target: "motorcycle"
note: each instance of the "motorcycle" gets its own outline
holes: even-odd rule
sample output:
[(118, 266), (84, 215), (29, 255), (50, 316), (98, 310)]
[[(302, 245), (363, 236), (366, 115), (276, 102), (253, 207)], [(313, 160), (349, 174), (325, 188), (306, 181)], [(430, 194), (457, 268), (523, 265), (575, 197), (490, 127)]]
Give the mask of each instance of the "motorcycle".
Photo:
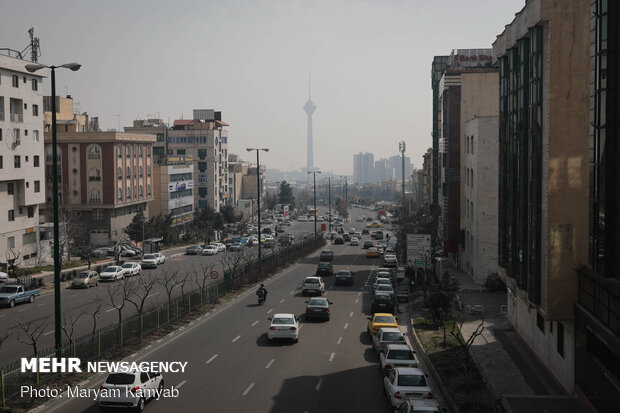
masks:
[(265, 302), (266, 298), (266, 292), (264, 291), (257, 291), (258, 300), (258, 304), (261, 305)]

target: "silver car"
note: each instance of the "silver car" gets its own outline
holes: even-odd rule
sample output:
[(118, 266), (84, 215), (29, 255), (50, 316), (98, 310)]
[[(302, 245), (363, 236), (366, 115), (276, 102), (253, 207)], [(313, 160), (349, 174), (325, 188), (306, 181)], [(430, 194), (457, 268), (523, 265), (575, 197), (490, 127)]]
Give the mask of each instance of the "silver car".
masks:
[(157, 268), (159, 261), (156, 255), (154, 254), (145, 254), (142, 259), (141, 264), (142, 268)]
[(139, 275), (143, 272), (142, 271), (141, 265), (135, 262), (127, 262), (122, 265), (123, 272), (125, 277), (130, 277)]
[(124, 278), (124, 272), (122, 266), (108, 266), (100, 273), (99, 278), (100, 281), (116, 281)]

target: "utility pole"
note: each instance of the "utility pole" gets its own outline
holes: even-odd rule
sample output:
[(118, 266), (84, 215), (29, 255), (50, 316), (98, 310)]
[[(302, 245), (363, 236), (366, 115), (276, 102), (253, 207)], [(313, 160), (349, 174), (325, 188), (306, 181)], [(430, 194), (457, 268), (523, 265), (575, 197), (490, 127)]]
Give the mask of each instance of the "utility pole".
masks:
[(328, 182), (328, 203), (329, 217), (328, 222), (329, 220), (329, 231), (331, 234), (332, 228), (332, 223), (331, 204), (331, 177), (329, 177), (327, 178)]
[(399, 143), (399, 151), (401, 152), (402, 166), (402, 209), (401, 207), (403, 215), (404, 214), (405, 208), (405, 170), (404, 155), (406, 148), (406, 144), (404, 140)]
[(317, 236), (317, 217), (318, 213), (316, 203), (316, 174), (322, 172), (318, 171), (313, 171), (311, 172), (306, 172), (309, 174), (313, 174), (314, 197), (314, 233), (315, 239)]
[(246, 148), (247, 151), (256, 151), (257, 161), (256, 171), (257, 175), (257, 204), (258, 226), (258, 256), (259, 268), (261, 268), (262, 264), (261, 258), (262, 260), (261, 241), (260, 243), (261, 235), (261, 220), (260, 201), (261, 189), (260, 170), (260, 166), (259, 153), (261, 150), (267, 152), (270, 150), (267, 148)]

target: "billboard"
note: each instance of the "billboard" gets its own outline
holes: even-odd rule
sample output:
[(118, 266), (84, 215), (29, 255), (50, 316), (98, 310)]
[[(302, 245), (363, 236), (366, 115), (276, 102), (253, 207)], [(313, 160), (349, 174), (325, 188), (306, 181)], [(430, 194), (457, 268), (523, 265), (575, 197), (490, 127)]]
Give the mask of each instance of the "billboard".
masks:
[(407, 260), (412, 263), (415, 268), (424, 268), (426, 263), (426, 267), (429, 268), (431, 259), (430, 255), (431, 249), (431, 234), (407, 234)]
[(181, 191), (184, 190), (189, 189), (193, 189), (194, 185), (194, 184), (193, 180), (189, 181), (184, 181), (172, 182), (168, 184), (168, 188), (169, 192)]
[(283, 216), (285, 216), (285, 217), (289, 215), (289, 207), (288, 205), (284, 205), (283, 208)]

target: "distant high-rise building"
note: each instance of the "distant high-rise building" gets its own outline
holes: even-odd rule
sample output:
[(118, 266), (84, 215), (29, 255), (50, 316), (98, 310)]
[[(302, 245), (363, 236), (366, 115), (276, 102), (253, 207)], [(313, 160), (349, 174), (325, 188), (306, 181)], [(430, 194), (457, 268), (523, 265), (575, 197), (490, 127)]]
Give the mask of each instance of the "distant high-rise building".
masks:
[(374, 155), (370, 153), (360, 153), (353, 155), (353, 179), (354, 183), (359, 184), (369, 183), (372, 182), (374, 170)]
[(314, 112), (317, 108), (311, 99), (310, 84), (309, 85), (309, 97), (303, 108), (307, 115), (307, 171), (312, 171), (314, 166), (313, 163), (313, 144), (312, 121), (312, 116)]
[(450, 60), (450, 56), (435, 56), (433, 59), (431, 74), (431, 81), (433, 93), (433, 109), (432, 140), (433, 144), (432, 149), (432, 159), (430, 165), (432, 165), (431, 175), (431, 185), (429, 189), (431, 198), (430, 201), (431, 204), (438, 204), (438, 199), (439, 177), (438, 168), (439, 162), (438, 158), (439, 152), (439, 134), (441, 121), (440, 112), (441, 99), (439, 92), (440, 82)]

